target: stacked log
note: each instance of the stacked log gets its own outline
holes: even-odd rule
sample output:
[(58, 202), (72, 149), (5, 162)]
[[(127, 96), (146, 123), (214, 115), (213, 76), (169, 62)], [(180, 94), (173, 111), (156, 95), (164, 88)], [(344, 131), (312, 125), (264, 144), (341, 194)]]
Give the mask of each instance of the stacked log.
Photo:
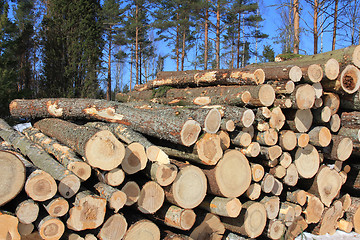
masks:
[(241, 69), (174, 72), (161, 72), (154, 81), (137, 86), (133, 92), (117, 95), (118, 102), (92, 99), (53, 99), (13, 100), (9, 106), (13, 118), (29, 118), (34, 125), (22, 132), (15, 131), (4, 120), (0, 120), (0, 138), (4, 140), (0, 146), (0, 170), (4, 177), (1, 181), (0, 200), (0, 235), (5, 239), (18, 239), (36, 235), (41, 239), (239, 239), (247, 238), (293, 239), (305, 230), (319, 235), (332, 234), (337, 230), (360, 232), (360, 199), (355, 195), (360, 188), (360, 165), (356, 164), (355, 157), (360, 154), (360, 91), (360, 45), (285, 62), (251, 65)]

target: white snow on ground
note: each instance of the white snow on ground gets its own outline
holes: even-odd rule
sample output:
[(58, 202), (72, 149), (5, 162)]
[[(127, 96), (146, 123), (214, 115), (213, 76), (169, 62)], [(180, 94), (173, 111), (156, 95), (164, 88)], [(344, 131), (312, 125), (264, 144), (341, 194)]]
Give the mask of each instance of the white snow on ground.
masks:
[(348, 233), (342, 232), (344, 231), (337, 230), (335, 234), (331, 235), (328, 234), (324, 235), (314, 235), (310, 233), (305, 232), (297, 237), (295, 240), (345, 240), (360, 239), (360, 234), (354, 232)]

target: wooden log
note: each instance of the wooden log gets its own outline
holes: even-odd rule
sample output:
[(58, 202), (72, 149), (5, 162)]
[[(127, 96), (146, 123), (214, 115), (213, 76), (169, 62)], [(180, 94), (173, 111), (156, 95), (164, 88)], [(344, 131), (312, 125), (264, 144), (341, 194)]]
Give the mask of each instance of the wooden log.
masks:
[(225, 227), (224, 225), (216, 215), (209, 213), (204, 214), (198, 214), (197, 220), (195, 224), (197, 227), (191, 232), (190, 237), (192, 239), (202, 239), (217, 240), (221, 240), (225, 231)]
[(276, 219), (272, 219), (267, 222), (263, 235), (267, 237), (268, 238), (276, 240), (281, 238), (284, 235), (286, 228), (283, 222), (281, 221)]
[[(313, 83), (312, 85), (315, 91), (315, 95), (316, 99), (321, 99), (321, 98), (323, 95), (323, 90), (322, 86), (320, 82), (316, 82), (318, 83)], [(314, 106), (316, 106), (315, 104), (314, 102)]]
[(328, 124), (327, 125), (330, 130), (334, 133), (338, 132), (341, 126), (341, 119), (339, 115), (337, 114), (333, 114), (335, 115), (332, 115)]
[(196, 218), (196, 215), (194, 211), (190, 209), (184, 209), (174, 205), (165, 204), (165, 205), (160, 208), (155, 214), (154, 218), (160, 221), (164, 224), (168, 226), (176, 228), (182, 230), (190, 230), (193, 226), (195, 222)]
[(272, 194), (276, 196), (282, 195), (281, 194), (283, 190), (283, 185), (279, 180), (275, 178), (274, 181), (274, 185), (271, 191)]
[(269, 130), (262, 132), (258, 132), (256, 136), (256, 141), (260, 143), (259, 144), (267, 146), (273, 146), (277, 143), (278, 139), (278, 134), (276, 130), (274, 129), (269, 129)]
[(19, 222), (18, 227), (18, 231), (21, 236), (22, 239), (29, 235), (33, 232), (35, 228), (34, 224), (30, 223), (31, 224), (24, 224)]
[(149, 239), (160, 240), (160, 230), (156, 224), (149, 220), (145, 219), (141, 219), (141, 220), (135, 222), (131, 224), (124, 236), (123, 239), (126, 240), (130, 240)]
[(36, 122), (34, 126), (45, 134), (56, 139), (74, 150), (79, 154), (84, 157), (89, 165), (95, 168), (99, 168), (103, 170), (111, 170), (117, 167), (123, 160), (125, 153), (125, 149), (123, 144), (117, 140), (115, 136), (110, 131), (98, 130), (94, 128), (80, 126), (60, 119), (48, 118)]
[(351, 140), (356, 142), (360, 142), (360, 130), (356, 125), (352, 127), (350, 127), (342, 126), (339, 131), (338, 134), (338, 135), (347, 137), (351, 139)]
[(266, 84), (270, 85), (273, 87), (276, 94), (290, 94), (294, 91), (295, 87), (295, 85), (294, 81), (290, 80), (269, 80), (271, 81), (266, 81)]
[(260, 164), (252, 163), (250, 163), (251, 171), (252, 181), (257, 182), (261, 181), (261, 180), (263, 177), (265, 173), (264, 167)]
[(285, 122), (285, 116), (282, 111), (280, 107), (276, 107), (272, 109), (271, 114), (269, 121), (270, 128), (271, 128), (275, 129), (279, 131), (283, 126)]
[(271, 110), (267, 107), (260, 107), (256, 109), (256, 119), (261, 120), (268, 121), (271, 116)]
[(360, 70), (356, 67), (352, 65), (347, 65), (340, 75), (336, 80), (332, 81), (328, 81), (322, 82), (323, 87), (325, 91), (334, 92), (342, 94), (343, 93), (352, 94), (356, 92), (359, 89), (360, 85)]
[(315, 91), (313, 87), (311, 85), (307, 84), (301, 84), (296, 86), (294, 92), (291, 94), (289, 96), (292, 101), (292, 108), (303, 110), (305, 109), (309, 109), (313, 107), (315, 100)]
[(219, 216), (232, 217), (234, 218), (238, 216), (242, 207), (242, 205), (239, 199), (237, 198), (226, 198), (215, 196), (213, 196), (207, 195), (203, 201), (199, 206), (200, 208), (204, 209), (209, 212), (215, 214)]
[(37, 129), (32, 127), (29, 128), (25, 129), (24, 128), (23, 132), (29, 139), (39, 145), (45, 150), (49, 153), (53, 155), (62, 165), (79, 177), (82, 181), (86, 181), (90, 177), (91, 173), (91, 167), (81, 159), (75, 155), (77, 154), (66, 146), (61, 144), (57, 141), (53, 139), (48, 137)]
[(297, 184), (299, 177), (298, 171), (295, 164), (293, 163), (291, 163), (287, 169), (286, 167), (286, 173), (282, 180), (283, 182), (284, 183), (289, 186), (295, 186)]
[(160, 72), (155, 80), (149, 81), (146, 83), (141, 85), (137, 85), (133, 88), (138, 91), (142, 91), (160, 87), (165, 86), (174, 86), (178, 87), (191, 86), (195, 86), (195, 87), (207, 85), (237, 85), (260, 84), (264, 83), (265, 78), (265, 74), (262, 69), (253, 70), (243, 69), (234, 69), (230, 70), (193, 71), (171, 72)]
[(163, 204), (165, 197), (164, 191), (161, 186), (157, 183), (153, 181), (147, 181), (141, 188), (139, 198), (137, 202), (137, 209), (141, 212), (145, 214), (152, 214), (159, 210)]
[(56, 196), (42, 203), (42, 204), (45, 209), (49, 215), (56, 218), (57, 217), (61, 217), (65, 215), (68, 212), (69, 208), (69, 204), (67, 200), (60, 196)]
[(149, 161), (146, 168), (144, 170), (147, 176), (152, 180), (156, 182), (161, 186), (167, 186), (171, 184), (175, 179), (177, 175), (177, 167), (173, 164), (160, 164), (157, 162), (151, 162)]
[(125, 193), (104, 183), (100, 182), (96, 184), (95, 183), (94, 187), (101, 197), (106, 199), (108, 204), (109, 208), (114, 210), (114, 213), (117, 213), (125, 204), (127, 200), (127, 197)]
[(360, 199), (356, 197), (351, 197), (351, 204), (350, 206), (345, 213), (345, 220), (349, 221), (353, 223), (354, 229), (356, 233), (360, 233)]
[(86, 126), (90, 126), (104, 130), (108, 130), (112, 132), (117, 138), (129, 145), (130, 144), (135, 142), (139, 143), (145, 147), (147, 156), (150, 161), (163, 163), (166, 164), (170, 163), (168, 156), (159, 148), (151, 142), (145, 137), (140, 133), (133, 130), (125, 125), (117, 123), (92, 122), (89, 122), (84, 125)]
[(275, 178), (272, 174), (266, 173), (261, 182), (261, 187), (262, 191), (266, 193), (270, 193), (274, 187)]
[(76, 198), (73, 207), (69, 211), (69, 217), (66, 222), (67, 228), (71, 229), (75, 231), (80, 231), (88, 229), (94, 229), (98, 227), (103, 223), (106, 211), (106, 199), (91, 193), (90, 191), (83, 191), (76, 194)]
[(280, 66), (279, 63), (273, 64), (266, 63), (263, 63), (259, 64), (252, 64), (246, 67), (247, 68), (254, 69), (261, 68), (265, 73), (265, 79), (268, 80), (287, 80), (289, 79), (295, 82), (299, 82), (301, 80), (302, 76), (302, 71), (300, 67), (296, 66), (296, 64), (285, 64)]
[(338, 200), (342, 202), (343, 210), (344, 211), (346, 212), (350, 207), (352, 203), (352, 201), (351, 196), (347, 193), (345, 194), (340, 198)]
[(353, 223), (345, 220), (343, 219), (339, 219), (338, 223), (337, 224), (337, 229), (338, 229), (347, 233), (350, 233), (353, 229)]
[(340, 201), (335, 201), (333, 205), (330, 207), (324, 210), (324, 211), (319, 224), (314, 228), (312, 232), (313, 234), (322, 235), (328, 234), (332, 235), (336, 232), (338, 219), (339, 220), (341, 218), (342, 214), (342, 205)]
[(327, 127), (321, 126), (316, 126), (310, 130), (308, 134), (309, 136), (310, 141), (309, 141), (312, 145), (320, 147), (326, 147), (330, 144), (332, 136), (330, 131)]
[(204, 133), (201, 138), (196, 142), (195, 147), (197, 154), (202, 163), (206, 164), (207, 165), (214, 165), (220, 160), (223, 155), (223, 151), (221, 147), (221, 141), (220, 137), (216, 134)]
[[(236, 150), (227, 150), (223, 156), (216, 166), (208, 169), (203, 169), (204, 172), (208, 180), (208, 192), (218, 196), (229, 197), (237, 197), (244, 193), (249, 186), (251, 182), (251, 171), (249, 163), (246, 157), (240, 152)], [(243, 174), (238, 174), (240, 172)]]
[(54, 179), (59, 181), (59, 185), (58, 189), (60, 193), (63, 197), (68, 198), (72, 197), (77, 192), (80, 187), (80, 179), (75, 175), (69, 171), (62, 165), (48, 154), (40, 147), (28, 139), (22, 134), (12, 129), (6, 122), (1, 119), (0, 122), (0, 136), (5, 140), (12, 144), (16, 149), (19, 149), (22, 154), (28, 156), (32, 163), (37, 167), (45, 171), (51, 175)]
[(221, 130), (216, 133), (219, 136), (220, 140), (220, 145), (223, 151), (229, 148), (231, 143), (231, 140), (229, 135), (228, 132), (224, 131), (225, 130)]
[(313, 108), (316, 109), (322, 107), (324, 105), (323, 100), (322, 98), (316, 98), (314, 104)]
[(220, 129), (226, 131), (231, 132), (235, 130), (235, 124), (233, 120), (229, 119), (222, 119), (221, 122)]
[(246, 197), (250, 200), (255, 200), (259, 198), (261, 194), (261, 185), (258, 183), (252, 183), (246, 191), (245, 193)]
[(225, 105), (216, 105), (216, 108), (220, 111), (224, 118), (231, 119), (232, 119), (237, 127), (243, 127), (247, 128), (251, 126), (253, 124), (255, 117), (254, 111), (250, 109), (233, 106)]
[(296, 167), (298, 171), (300, 177), (305, 178), (312, 178), (318, 171), (320, 163), (320, 157), (318, 152), (316, 148), (310, 144), (309, 143), (306, 147), (297, 149), (295, 154), (294, 161)]
[(297, 145), (302, 148), (306, 147), (306, 144), (307, 146), (310, 140), (309, 135), (306, 133), (296, 133), (297, 139)]
[(237, 150), (238, 150), (242, 153), (247, 157), (257, 157), (260, 153), (260, 144), (257, 142), (252, 142), (248, 147), (244, 148), (237, 148)]
[(301, 205), (299, 206), (304, 206), (307, 200), (307, 192), (306, 192), (303, 190), (299, 189), (292, 192), (288, 191), (286, 195), (286, 199), (287, 201), (295, 203)]
[(330, 121), (332, 115), (331, 112), (330, 108), (328, 106), (324, 106), (313, 110), (313, 114), (314, 118), (313, 117), (314, 123), (321, 124), (326, 123)]
[(128, 206), (130, 206), (134, 204), (138, 201), (140, 194), (140, 188), (138, 184), (136, 182), (132, 181), (127, 181), (121, 189), (121, 191), (125, 193), (127, 198), (126, 199), (125, 205)]
[(300, 217), (296, 217), (293, 222), (288, 228), (285, 235), (285, 239), (294, 239), (300, 234), (305, 231), (306, 228), (307, 230), (308, 225), (302, 216), (298, 216)]
[(296, 135), (293, 131), (289, 130), (281, 130), (279, 136), (279, 144), (282, 149), (286, 151), (290, 151), (294, 149), (297, 145), (297, 139)]
[(323, 96), (323, 106), (326, 106), (330, 108), (331, 112), (332, 115), (338, 112), (340, 105), (340, 98), (338, 94), (330, 92), (325, 92)]
[(99, 181), (104, 183), (110, 186), (116, 187), (122, 184), (125, 178), (125, 174), (123, 170), (120, 168), (115, 168), (109, 171), (101, 171), (97, 169), (95, 169), (95, 172)]
[(61, 238), (65, 230), (65, 226), (63, 222), (60, 219), (49, 216), (45, 216), (47, 217), (42, 218), (39, 223), (37, 227), (40, 235), (42, 239), (57, 240)]
[(286, 174), (286, 170), (287, 170), (286, 168), (280, 165), (278, 165), (274, 167), (269, 170), (269, 173), (273, 175), (277, 178), (280, 179), (284, 178)]
[(266, 210), (268, 220), (269, 219), (274, 219), (278, 216), (280, 205), (280, 198), (276, 196), (264, 196), (260, 202), (263, 204)]
[(311, 111), (310, 109), (306, 109), (304, 110), (300, 110), (285, 112), (286, 118), (286, 122), (289, 128), (295, 132), (298, 132), (303, 133), (308, 131), (312, 125), (313, 120), (313, 116)]
[(318, 223), (321, 219), (324, 209), (324, 205), (319, 198), (311, 194), (307, 194), (306, 199), (307, 204), (306, 205), (305, 209), (303, 210), (305, 222), (309, 224), (314, 223)]
[[(213, 162), (208, 161), (204, 161), (200, 159), (198, 154), (196, 152), (196, 148), (194, 152), (193, 150), (195, 149), (177, 149), (169, 147), (161, 146), (159, 146), (161, 150), (167, 154), (169, 156), (176, 159), (181, 159), (195, 164), (208, 165), (213, 165), (217, 163), (217, 161), (211, 161)], [(221, 145), (220, 145), (221, 152), (223, 152), (221, 148)], [(217, 147), (218, 149), (219, 147), (219, 146)], [(203, 159), (205, 159), (204, 156)], [(219, 142), (218, 145), (220, 144)]]
[(166, 200), (171, 203), (186, 209), (190, 209), (196, 207), (202, 202), (205, 197), (207, 189), (207, 180), (203, 171), (199, 168), (195, 166), (188, 164), (172, 161), (178, 167), (179, 171), (174, 181), (171, 185), (164, 188)]
[(274, 101), (273, 105), (274, 107), (278, 107), (284, 109), (291, 108), (293, 104), (292, 100), (290, 98), (284, 97), (280, 97), (282, 98), (276, 98)]
[(32, 172), (28, 177), (25, 184), (25, 191), (29, 197), (36, 201), (45, 201), (52, 198), (56, 193), (58, 189), (57, 185), (54, 179), (51, 175), (44, 171), (39, 169)]
[(261, 121), (259, 121), (256, 126), (256, 129), (261, 132), (262, 132), (266, 131), (270, 129), (270, 125), (269, 122)]
[(353, 94), (343, 95), (340, 102), (340, 106), (344, 111), (344, 109), (354, 111), (360, 111), (360, 92), (358, 91)]
[(253, 201), (249, 201), (244, 203), (239, 217), (235, 218), (227, 218), (223, 217), (222, 220), (225, 226), (225, 228), (233, 232), (245, 235), (251, 238), (255, 238), (261, 235), (266, 225), (266, 221), (267, 219), (266, 214), (266, 210), (263, 204)]
[(31, 199), (26, 199), (18, 204), (15, 210), (15, 214), (19, 221), (20, 222), (24, 224), (29, 224), (33, 222), (37, 219), (39, 212), (39, 205)]
[(129, 174), (133, 174), (144, 169), (146, 167), (148, 159), (145, 150), (144, 146), (137, 142), (134, 142), (130, 144), (125, 148), (125, 155), (121, 163), (121, 166), (125, 173)]
[(161, 239), (166, 240), (194, 240), (191, 237), (183, 234), (179, 234), (171, 232), (168, 230), (164, 230), (165, 234), (166, 234), (164, 238)]
[(340, 70), (340, 66), (339, 62), (335, 59), (334, 58), (330, 58), (326, 63), (324, 67), (324, 73), (327, 79), (328, 78), (330, 80), (334, 80), (338, 77)]
[(353, 148), (353, 142), (350, 138), (342, 136), (337, 135), (333, 135), (335, 136), (332, 136), (332, 140), (331, 144), (327, 147), (323, 149), (324, 156), (328, 159), (334, 160), (343, 161), (347, 160), (351, 155)]
[(0, 149), (0, 173), (2, 177), (1, 183), (0, 194), (0, 207), (10, 201), (18, 195), (23, 188), (24, 184), (25, 184), (26, 172), (25, 166), (19, 157), (20, 155), (10, 151), (4, 151)]
[(250, 134), (246, 132), (240, 131), (235, 131), (230, 134), (231, 143), (236, 146), (241, 147), (247, 147), (251, 144), (252, 140), (252, 138)]
[(312, 64), (306, 67), (303, 67), (303, 80), (306, 82), (312, 83), (316, 83), (321, 81), (323, 77), (323, 71), (322, 67), (318, 64)]
[(329, 207), (334, 198), (338, 195), (342, 185), (342, 181), (340, 176), (338, 172), (336, 170), (332, 169), (325, 165), (322, 165), (319, 169), (314, 179), (314, 181), (311, 187), (308, 191), (316, 196), (320, 198), (320, 199), (324, 204), (325, 206)]
[(124, 216), (120, 214), (116, 213), (116, 214), (110, 216), (105, 222), (101, 228), (97, 236), (99, 240), (104, 240), (121, 239), (125, 234), (126, 233), (128, 224)]
[(162, 114), (158, 114), (156, 110), (136, 109), (125, 106), (120, 103), (102, 100), (88, 99), (43, 99), (39, 100), (14, 100), (10, 107), (14, 117), (48, 117), (77, 118), (84, 118), (102, 120), (110, 122), (115, 122), (127, 125), (131, 127), (135, 130), (149, 135), (187, 146), (192, 145), (196, 140), (201, 130), (199, 125), (196, 121), (192, 120), (177, 118)]
[(287, 227), (291, 226), (293, 222), (295, 219), (295, 212), (294, 208), (285, 202), (281, 202), (280, 205), (278, 217), (278, 219), (282, 221)]
[(22, 238), (21, 237), (18, 231), (18, 226), (19, 220), (14, 216), (10, 213), (2, 211), (0, 211), (0, 239), (10, 239), (19, 240)]
[(276, 145), (275, 146), (265, 147), (266, 146), (261, 146), (260, 148), (260, 152), (259, 156), (260, 156), (266, 159), (267, 160), (273, 161), (281, 156), (282, 152), (282, 150), (280, 146)]
[(285, 168), (288, 168), (292, 162), (292, 158), (290, 153), (288, 152), (283, 152), (279, 159), (279, 164)]

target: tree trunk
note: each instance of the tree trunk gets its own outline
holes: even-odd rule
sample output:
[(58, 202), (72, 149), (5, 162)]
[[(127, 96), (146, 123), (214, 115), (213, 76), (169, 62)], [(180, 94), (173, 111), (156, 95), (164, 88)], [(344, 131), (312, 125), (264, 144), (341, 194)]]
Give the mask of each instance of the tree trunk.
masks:
[(152, 221), (145, 219), (141, 219), (131, 224), (124, 236), (123, 239), (126, 240), (136, 240), (143, 239), (146, 237), (150, 239), (159, 240), (160, 240), (160, 230), (157, 225), (152, 222)]
[(294, 24), (294, 44), (293, 53), (295, 54), (299, 54), (299, 49), (300, 37), (299, 39), (300, 33), (300, 29), (299, 25), (300, 21), (299, 10), (299, 0), (294, 0), (293, 5)]
[(205, 10), (205, 20), (204, 25), (205, 23), (204, 30), (204, 70), (207, 70), (208, 68), (208, 45), (209, 41), (208, 37), (209, 19), (209, 11), (207, 7)]
[(177, 175), (177, 167), (173, 164), (161, 164), (157, 162), (148, 162), (147, 166), (144, 171), (145, 171), (146, 175), (161, 186), (168, 186), (173, 183)]
[(313, 53), (316, 54), (318, 53), (318, 22), (319, 4), (318, 0), (314, 0), (313, 11), (314, 9), (313, 22), (313, 43), (314, 49)]
[(123, 192), (104, 183), (100, 182), (96, 184), (95, 183), (94, 187), (101, 197), (106, 199), (109, 207), (110, 208), (114, 210), (114, 213), (116, 213), (125, 205), (127, 198), (126, 194)]
[(193, 226), (195, 222), (196, 218), (196, 215), (193, 210), (181, 208), (175, 205), (171, 205), (165, 204), (164, 206), (157, 211), (154, 217), (155, 219), (159, 220), (166, 225), (172, 227), (183, 230), (190, 230)]
[(332, 51), (336, 50), (335, 49), (336, 43), (337, 27), (338, 10), (338, 4), (339, 0), (335, 0), (334, 3), (335, 4), (334, 13), (333, 18), (334, 16), (333, 28), (332, 45)]
[(199, 207), (219, 216), (232, 217), (234, 218), (238, 216), (242, 207), (242, 205), (238, 198), (226, 198), (214, 196), (207, 195), (207, 196), (204, 200), (199, 206)]
[(112, 52), (111, 54), (112, 46), (112, 25), (109, 25), (108, 38), (109, 43), (108, 44), (109, 49), (108, 50), (108, 61), (107, 78), (107, 83), (106, 96), (106, 100), (110, 101), (111, 99), (111, 81), (112, 83), (111, 74), (111, 70), (112, 72), (111, 65), (111, 58)]

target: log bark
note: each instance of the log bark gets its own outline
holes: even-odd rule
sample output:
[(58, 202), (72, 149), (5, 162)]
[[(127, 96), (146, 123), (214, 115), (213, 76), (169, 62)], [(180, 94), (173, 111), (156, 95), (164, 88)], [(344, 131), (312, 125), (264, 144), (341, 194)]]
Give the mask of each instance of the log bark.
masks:
[(94, 128), (80, 126), (63, 120), (52, 118), (43, 119), (35, 123), (35, 127), (45, 134), (56, 139), (60, 142), (68, 146), (85, 158), (87, 163), (94, 168), (99, 168), (103, 170), (111, 170), (117, 167), (123, 160), (125, 153), (125, 149), (123, 144), (117, 140), (115, 136), (109, 131), (98, 130)]
[(39, 205), (31, 199), (27, 199), (19, 203), (16, 208), (15, 213), (16, 217), (20, 220), (18, 221), (24, 224), (29, 224), (33, 222), (37, 219), (39, 212)]
[(204, 214), (206, 215), (202, 214), (197, 217), (197, 222), (194, 224), (198, 226), (191, 232), (190, 237), (193, 239), (206, 240), (204, 239), (215, 240), (221, 240), (225, 231), (225, 227), (224, 225), (216, 215), (209, 213)]
[(360, 233), (360, 199), (356, 197), (351, 197), (351, 204), (350, 206), (345, 213), (345, 220), (349, 221), (353, 223), (354, 229), (356, 233)]
[(86, 181), (90, 177), (91, 173), (91, 167), (81, 159), (77, 157), (75, 152), (74, 152), (68, 147), (61, 144), (57, 141), (53, 139), (48, 137), (35, 128), (31, 127), (23, 130), (23, 133), (32, 141), (39, 145), (45, 150), (49, 153), (53, 155), (62, 165), (79, 177), (82, 181)]
[(147, 176), (152, 180), (156, 182), (161, 186), (167, 186), (173, 183), (177, 175), (177, 167), (173, 164), (160, 164), (157, 162), (148, 162), (147, 166), (144, 170)]
[(343, 109), (354, 111), (360, 111), (360, 92), (358, 91), (353, 94), (343, 95), (340, 102), (340, 107)]
[(106, 199), (91, 193), (90, 191), (82, 191), (77, 194), (75, 200), (74, 205), (69, 211), (69, 217), (66, 222), (67, 228), (71, 229), (75, 231), (80, 231), (88, 229), (94, 229), (98, 227), (103, 223), (106, 211)]
[(160, 114), (153, 110), (151, 111), (144, 109), (134, 109), (126, 106), (120, 103), (108, 101), (91, 99), (43, 99), (39, 100), (14, 100), (10, 106), (13, 117), (32, 117), (30, 118), (42, 117), (82, 118), (102, 120), (110, 122), (115, 122), (127, 125), (140, 132), (176, 143), (188, 146), (192, 145), (196, 141), (201, 129), (198, 123), (192, 120), (170, 117), (166, 115)]
[(100, 240), (122, 239), (126, 232), (128, 224), (124, 216), (120, 214), (116, 213), (118, 214), (111, 215), (105, 222), (101, 228), (97, 236)]
[[(203, 169), (204, 172), (208, 180), (208, 192), (218, 196), (229, 197), (237, 197), (244, 193), (250, 185), (251, 181), (251, 171), (249, 163), (246, 157), (240, 152), (236, 150), (228, 150), (221, 159), (216, 166), (208, 169)], [(238, 174), (240, 172), (243, 174)]]
[(215, 214), (219, 216), (231, 217), (234, 218), (238, 216), (242, 207), (242, 205), (239, 199), (235, 198), (226, 198), (215, 196), (213, 196), (207, 195), (204, 200), (199, 206), (200, 208), (204, 209), (209, 212)]
[(180, 169), (174, 181), (171, 185), (164, 188), (165, 192), (166, 200), (171, 203), (186, 209), (191, 209), (197, 206), (202, 202), (205, 197), (207, 189), (207, 180), (204, 174), (201, 169), (195, 166), (188, 164), (177, 162), (172, 162)]
[(255, 238), (261, 235), (266, 225), (266, 219), (267, 221), (266, 212), (264, 205), (257, 202), (249, 201), (244, 203), (240, 214), (238, 218), (222, 218), (222, 222), (224, 223), (226, 229), (239, 234), (245, 235), (251, 238)]
[(326, 81), (322, 82), (323, 89), (326, 91), (333, 92), (340, 94), (346, 93), (347, 94), (352, 94), (359, 90), (360, 84), (360, 70), (356, 67), (352, 65), (347, 65), (340, 75), (336, 80), (332, 81)]
[(262, 69), (258, 69), (254, 71), (246, 69), (234, 69), (230, 70), (195, 71), (171, 72), (160, 72), (155, 80), (149, 81), (145, 84), (135, 86), (134, 89), (138, 91), (142, 91), (156, 88), (164, 86), (181, 87), (187, 86), (191, 86), (195, 87), (207, 85), (248, 85), (250, 84), (255, 85), (264, 83), (265, 79), (265, 74)]
[(320, 163), (320, 157), (318, 152), (316, 148), (310, 144), (309, 143), (306, 147), (297, 149), (295, 154), (294, 161), (296, 167), (298, 171), (300, 177), (305, 178), (311, 178), (315, 176), (315, 175), (318, 171)]
[(141, 212), (145, 214), (152, 214), (156, 212), (156, 211), (160, 209), (164, 202), (165, 196), (164, 191), (161, 186), (157, 183), (153, 181), (147, 181), (141, 188), (138, 201), (137, 202), (137, 209)]
[(264, 196), (260, 202), (264, 205), (267, 214), (266, 214), (268, 219), (274, 219), (278, 216), (280, 205), (280, 198), (276, 196)]
[(117, 213), (125, 204), (127, 200), (127, 197), (125, 193), (119, 190), (101, 182), (98, 183), (94, 185), (94, 187), (99, 194), (99, 196), (106, 199), (108, 204), (109, 208), (114, 210), (114, 213)]
[(271, 81), (266, 81), (266, 84), (270, 85), (273, 87), (276, 94), (290, 94), (294, 91), (295, 87), (295, 85), (294, 81), (288, 80), (269, 80)]
[(40, 221), (37, 227), (38, 228), (39, 234), (43, 239), (56, 240), (60, 239), (62, 236), (65, 230), (65, 228), (64, 224), (60, 219), (49, 216), (47, 216), (40, 220)]
[(333, 135), (335, 136), (332, 136), (332, 140), (331, 144), (327, 147), (323, 149), (324, 156), (328, 159), (340, 161), (344, 161), (348, 159), (351, 155), (353, 150), (353, 142), (350, 138), (342, 136), (337, 135)]
[(151, 221), (146, 219), (143, 219), (136, 222), (132, 223), (125, 234), (123, 238), (125, 240), (130, 240), (149, 239), (160, 240), (160, 230), (156, 224)]
[(317, 126), (313, 128), (308, 132), (310, 145), (311, 144), (315, 146), (322, 147), (326, 147), (330, 144), (332, 135), (331, 134), (330, 130), (326, 127), (322, 126)]
[(69, 209), (69, 204), (67, 200), (60, 196), (54, 196), (53, 198), (46, 201), (42, 203), (43, 206), (50, 216), (55, 217), (61, 217), (68, 213)]
[(287, 230), (285, 235), (285, 239), (294, 239), (300, 234), (305, 231), (306, 228), (307, 230), (308, 225), (302, 216), (300, 216), (295, 218), (291, 226), (289, 226)]
[(286, 97), (283, 97), (279, 98), (279, 97), (274, 100), (273, 106), (278, 107), (283, 109), (287, 109), (292, 107), (293, 103), (291, 99)]
[(165, 204), (165, 205), (158, 210), (155, 214), (154, 218), (160, 221), (164, 224), (168, 226), (176, 228), (182, 230), (189, 230), (192, 228), (194, 224), (196, 219), (196, 215), (194, 211), (190, 209), (184, 209), (174, 205)]
[(344, 125), (346, 126), (344, 126), (341, 127), (338, 133), (338, 135), (347, 137), (351, 139), (352, 141), (356, 142), (360, 142), (360, 129), (355, 124), (353, 127)]
[(1, 120), (0, 123), (0, 136), (5, 140), (13, 145), (17, 149), (19, 149), (22, 154), (27, 156), (35, 166), (45, 171), (51, 175), (54, 179), (59, 181), (59, 185), (58, 189), (61, 195), (66, 198), (69, 198), (76, 194), (80, 187), (80, 179), (75, 175), (54, 159), (41, 148), (28, 139), (22, 134), (12, 129), (5, 121)]

